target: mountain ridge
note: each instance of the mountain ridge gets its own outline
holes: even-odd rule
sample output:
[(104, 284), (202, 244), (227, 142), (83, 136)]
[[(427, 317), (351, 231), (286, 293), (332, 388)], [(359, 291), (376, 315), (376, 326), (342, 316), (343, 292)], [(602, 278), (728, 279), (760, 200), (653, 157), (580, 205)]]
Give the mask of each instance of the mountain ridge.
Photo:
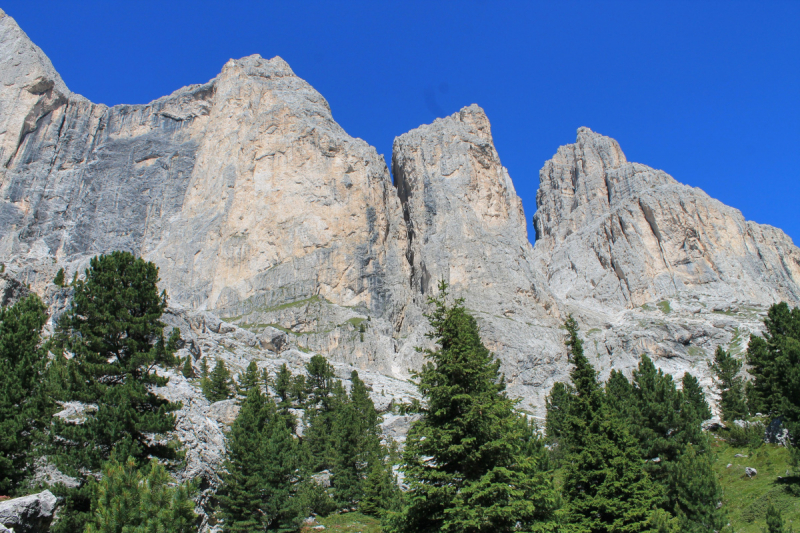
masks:
[(565, 379), (569, 368), (559, 327), (565, 316), (573, 313), (586, 331), (587, 353), (605, 376), (612, 367), (629, 372), (642, 352), (652, 354), (658, 366), (676, 375), (691, 369), (707, 389), (711, 384), (705, 362), (717, 345), (740, 346), (743, 334), (759, 331), (761, 314), (774, 300), (800, 301), (800, 252), (782, 231), (744, 220), (740, 213), (646, 165), (628, 162), (617, 141), (580, 127), (575, 143), (561, 146), (542, 169), (534, 222), (538, 239), (530, 245), (523, 206), (494, 146), (487, 114), (475, 104), (395, 138), (391, 178), (385, 159), (365, 141), (350, 136), (335, 122), (328, 101), (278, 57), (267, 60), (255, 55), (228, 61), (217, 76), (206, 83), (187, 86), (147, 104), (104, 106), (70, 92), (46, 57), (8, 16), (0, 13), (0, 60), (11, 66), (0, 70), (0, 258), (11, 275), (44, 295), (60, 267), (70, 276), (84, 269), (90, 257), (116, 249), (129, 250), (156, 263), (177, 315), (215, 314), (231, 324), (229, 344), (237, 355), (225, 354), (223, 341), (195, 339), (193, 357), (226, 357), (236, 371), (248, 357), (270, 365), (279, 354), (252, 339), (284, 332), (291, 353), (319, 352), (338, 363), (403, 380), (423, 362), (415, 347), (426, 345), (426, 299), (441, 278), (478, 318), (485, 344), (498, 355), (512, 394), (540, 416), (551, 384)]

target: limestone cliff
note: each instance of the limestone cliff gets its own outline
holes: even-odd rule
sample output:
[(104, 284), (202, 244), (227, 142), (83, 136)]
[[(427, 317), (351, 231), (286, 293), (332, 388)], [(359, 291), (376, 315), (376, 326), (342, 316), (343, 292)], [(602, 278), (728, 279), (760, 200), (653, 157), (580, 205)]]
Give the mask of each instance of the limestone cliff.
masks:
[[(657, 365), (678, 376), (689, 369), (710, 385), (705, 362), (718, 344), (740, 352), (769, 304), (782, 299), (800, 303), (800, 252), (780, 230), (744, 220), (740, 213), (659, 171), (627, 161), (616, 141), (581, 127), (576, 144), (562, 146), (540, 173), (535, 247), (529, 244), (522, 204), (494, 146), (488, 117), (474, 105), (396, 138), (392, 156), (394, 184), (383, 158), (368, 143), (350, 136), (335, 122), (327, 101), (282, 60), (252, 56), (229, 61), (212, 81), (183, 88), (148, 104), (106, 107), (70, 92), (45, 55), (10, 18), (0, 11), (0, 258), (8, 277), (4, 284), (18, 292), (26, 285), (46, 296), (58, 267), (66, 269), (68, 279), (98, 253), (126, 249), (155, 262), (187, 340), (182, 356), (224, 358), (236, 372), (253, 359), (268, 368), (285, 356), (299, 365), (306, 353), (320, 352), (344, 368), (358, 368), (392, 384), (385, 392), (402, 391), (409, 370), (422, 364), (416, 347), (426, 344), (426, 299), (442, 278), (477, 317), (485, 343), (499, 356), (512, 394), (540, 416), (551, 384), (569, 374), (559, 325), (570, 312), (581, 322), (588, 351), (605, 377), (612, 367), (629, 371), (643, 351), (653, 355)], [(163, 393), (186, 397), (185, 427), (214, 423), (191, 385), (176, 378), (176, 388)], [(192, 437), (219, 448), (218, 428)], [(219, 451), (197, 453), (193, 468)]]
[(800, 251), (784, 233), (775, 228), (746, 221), (740, 212), (713, 199), (699, 189), (680, 184), (664, 172), (640, 164), (628, 162), (616, 141), (580, 127), (576, 143), (561, 147), (541, 171), (535, 217), (537, 261), (551, 288), (559, 297), (599, 309), (637, 306), (665, 297), (689, 293), (727, 300), (766, 304), (782, 300), (800, 302)]

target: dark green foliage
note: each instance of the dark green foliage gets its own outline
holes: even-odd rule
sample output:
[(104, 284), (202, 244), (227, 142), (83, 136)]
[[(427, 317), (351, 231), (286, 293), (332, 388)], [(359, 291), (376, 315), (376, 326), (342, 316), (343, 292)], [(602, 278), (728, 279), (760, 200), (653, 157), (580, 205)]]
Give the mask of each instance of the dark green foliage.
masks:
[(184, 364), (182, 368), (182, 373), (185, 378), (190, 379), (194, 377), (194, 371), (193, 369), (191, 355), (187, 355)]
[(398, 486), (390, 463), (379, 458), (372, 462), (363, 485), (363, 495), (358, 507), (359, 511), (367, 515), (382, 516), (387, 512), (396, 510), (401, 498), (400, 490)]
[(701, 422), (712, 418), (712, 413), (698, 380), (691, 374), (687, 372), (682, 379), (682, 389), (683, 401), (694, 410), (696, 416)]
[[(652, 361), (643, 355), (630, 383), (621, 372), (612, 371), (603, 393), (599, 393), (594, 370), (583, 355), (576, 324), (570, 319), (567, 323), (567, 345), (575, 366), (571, 375), (578, 385), (575, 393), (557, 403), (568, 403), (566, 422), (562, 427), (563, 441), (568, 443), (566, 457), (560, 459), (566, 466), (563, 489), (567, 502), (562, 512), (564, 519), (581, 531), (684, 531), (709, 532), (717, 530), (725, 523), (725, 514), (716, 507), (721, 497), (720, 486), (711, 468), (711, 460), (706, 451), (708, 445), (701, 431), (701, 421), (711, 416), (708, 405), (696, 379), (687, 373), (682, 380), (683, 390), (678, 390), (671, 376), (656, 368)], [(548, 423), (564, 416), (550, 413), (557, 404), (553, 399), (565, 395), (554, 387), (548, 403)]]
[(91, 521), (86, 525), (85, 533), (188, 533), (197, 531), (197, 516), (194, 512), (195, 503), (189, 498), (190, 489), (183, 485), (173, 486), (174, 482), (164, 467), (154, 460), (140, 470), (135, 459), (130, 458), (124, 464), (112, 459), (103, 466), (103, 476), (100, 481), (92, 483), (94, 495), (92, 501)]
[(631, 436), (622, 420), (603, 409), (586, 428), (587, 432), (580, 449), (576, 449), (570, 457), (564, 479), (563, 492), (568, 502), (564, 510), (566, 521), (577, 526), (578, 531), (597, 532), (641, 532), (650, 531), (654, 510), (662, 501), (662, 492), (643, 470), (639, 447), (635, 439)]
[(616, 370), (612, 370), (608, 380), (605, 385), (605, 399), (612, 412), (620, 414), (619, 416), (626, 417), (631, 415), (632, 404), (634, 403), (634, 392), (633, 387), (623, 373)]
[[(570, 405), (567, 428), (568, 455), (563, 490), (567, 503), (563, 511), (564, 519), (582, 531), (615, 531), (636, 532), (650, 530), (654, 509), (662, 500), (661, 492), (644, 471), (640, 447), (628, 429), (629, 422), (624, 418), (628, 409), (621, 413), (611, 410), (597, 381), (597, 373), (584, 355), (576, 321), (570, 315), (565, 324), (567, 335), (566, 343), (573, 366), (570, 376), (576, 391)], [(611, 384), (612, 388), (621, 390), (628, 396), (633, 394), (623, 375), (617, 374)]]
[(726, 514), (723, 509), (718, 507), (723, 498), (722, 490), (712, 468), (712, 458), (710, 454), (700, 452), (693, 446), (689, 445), (676, 464), (671, 477), (669, 490), (670, 494), (670, 501), (674, 503), (672, 508), (681, 526), (681, 531), (687, 533), (711, 533), (722, 530), (727, 522)]
[(158, 268), (125, 252), (114, 252), (110, 255), (94, 257), (84, 279), (76, 284), (73, 305), (59, 320), (55, 340), (61, 351), (72, 354), (72, 359), (59, 358), (53, 369), (63, 377), (61, 399), (98, 405), (97, 412), (80, 425), (65, 423), (59, 419), (54, 420), (53, 433), (71, 443), (63, 452), (73, 459), (73, 465), (97, 471), (115, 447), (124, 447), (125, 454), (140, 460), (150, 456), (165, 458), (175, 458), (175, 451), (164, 443), (151, 441), (147, 434), (165, 434), (175, 428), (175, 418), (169, 413), (181, 407), (158, 398), (147, 387), (166, 385), (167, 379), (159, 376), (152, 368), (156, 365), (172, 367), (177, 363), (173, 355), (179, 338), (177, 329), (168, 341), (163, 336), (164, 325), (160, 318), (167, 305), (166, 294), (157, 292)]
[(64, 286), (65, 273), (63, 268), (60, 268), (57, 273), (54, 279), (54, 284), (60, 287)]
[(767, 528), (763, 531), (766, 533), (790, 533), (790, 530), (785, 527), (780, 510), (770, 503), (766, 513), (766, 522)]
[(201, 361), (201, 378), (205, 380), (206, 379), (208, 379), (209, 373), (208, 367), (207, 358), (203, 357)]
[(28, 474), (32, 463), (31, 451), (34, 433), (41, 430), (48, 417), (53, 411), (53, 404), (43, 392), (42, 384), (47, 360), (47, 347), (41, 342), (41, 330), (47, 320), (46, 308), (37, 295), (31, 295), (9, 308), (0, 308), (0, 493), (6, 494), (14, 491)]
[(720, 407), (723, 420), (730, 422), (746, 418), (747, 414), (747, 408), (745, 403), (743, 378), (739, 375), (742, 367), (742, 362), (718, 345), (715, 355), (714, 360), (710, 367), (715, 377), (715, 383), (720, 393)]
[[(155, 373), (154, 366), (174, 367), (177, 363), (174, 354), (179, 335), (176, 329), (168, 340), (164, 338), (161, 316), (167, 305), (167, 294), (158, 291), (158, 268), (125, 252), (115, 252), (93, 258), (85, 278), (75, 284), (73, 305), (58, 322), (54, 344), (57, 357), (49, 368), (49, 379), (57, 400), (75, 401), (96, 406), (96, 411), (88, 410), (84, 423), (76, 424), (54, 417), (51, 428), (52, 457), (65, 474), (81, 477), (90, 472), (98, 472), (113, 450), (121, 457), (132, 457), (142, 465), (151, 458), (175, 461), (179, 456), (173, 442), (167, 440), (167, 434), (175, 429), (175, 417), (171, 413), (181, 407), (157, 397), (149, 388), (167, 385), (167, 379)], [(55, 531), (72, 531), (88, 508), (87, 492), (80, 488), (67, 497), (68, 505), (55, 527)], [(69, 360), (60, 354), (71, 354)]]
[[(335, 380), (334, 369), (322, 355), (314, 355), (306, 365), (307, 378), (303, 381), (295, 381), (295, 388), (299, 389), (300, 385), (304, 384), (302, 395), (306, 411), (305, 418), (307, 427), (303, 439), (305, 449), (309, 459), (308, 469), (313, 472), (333, 468), (333, 453), (332, 449), (334, 424), (337, 413), (335, 413), (336, 407), (346, 401), (346, 395), (340, 381)], [(296, 393), (296, 401), (300, 402), (300, 393)]]
[(239, 414), (228, 435), (227, 458), (220, 488), (217, 494), (224, 532), (277, 531), (291, 531), (296, 529), (296, 520), (298, 516), (297, 502), (292, 501), (293, 482), (297, 465), (297, 446), (287, 422), (277, 411), (273, 402), (261, 392), (259, 387), (252, 387), (248, 392)]
[(545, 424), (546, 432), (549, 442), (562, 444), (562, 440), (567, 434), (567, 418), (570, 407), (570, 401), (575, 393), (574, 389), (568, 384), (557, 382), (552, 388), (546, 399), (546, 420)]
[(281, 403), (289, 403), (291, 399), (292, 376), (285, 363), (283, 363), (277, 373), (273, 387), (278, 398)]
[(749, 372), (754, 378), (748, 383), (747, 399), (751, 412), (758, 412), (775, 417), (781, 417), (784, 425), (788, 430), (795, 449), (800, 448), (800, 308), (789, 309), (786, 303), (772, 305), (764, 322), (766, 329), (763, 337), (752, 336), (747, 353), (747, 361), (750, 366)]
[(251, 361), (245, 371), (240, 374), (236, 388), (238, 393), (244, 396), (252, 389), (261, 387), (261, 378), (255, 361)]
[(419, 390), (427, 401), (425, 415), (411, 426), (403, 456), (405, 480), (409, 487), (402, 510), (394, 514), (389, 521), (392, 530), (409, 532), (501, 532), (521, 529), (525, 532), (549, 519), (554, 502), (553, 491), (533, 458), (529, 456), (518, 414), (514, 410), (514, 401), (506, 396), (504, 379), (499, 373), (499, 363), (481, 342), (476, 321), (457, 300), (454, 306), (447, 305), (446, 283), (441, 282), (439, 296), (428, 300), (435, 307), (428, 317), (433, 331), (428, 335), (437, 342), (438, 349), (425, 351), (428, 361), (417, 375)]
[(571, 449), (581, 447), (589, 426), (599, 413), (603, 403), (603, 392), (597, 380), (597, 373), (584, 354), (582, 341), (579, 336), (577, 323), (571, 315), (565, 322), (567, 337), (565, 344), (568, 350), (569, 361), (573, 364), (570, 377), (575, 393), (570, 401), (564, 439), (566, 445), (565, 449), (568, 453)]
[(233, 394), (233, 384), (230, 373), (223, 360), (218, 359), (213, 370), (208, 377), (201, 381), (201, 388), (204, 395), (211, 403), (224, 400), (231, 398)]
[(683, 452), (686, 446), (691, 443), (698, 445), (705, 442), (702, 436), (699, 416), (693, 404), (685, 403), (682, 393), (678, 391), (671, 376), (656, 368), (648, 356), (643, 355), (637, 370), (633, 371), (632, 390), (633, 407), (631, 411), (630, 427), (639, 444), (643, 460), (649, 461), (647, 469), (656, 480), (663, 483), (671, 466)]
[(365, 490), (364, 480), (374, 465), (382, 462), (384, 453), (380, 440), (379, 416), (363, 382), (359, 377), (357, 371), (351, 373), (351, 385), (350, 398), (337, 403), (337, 408), (333, 418), (332, 437), (332, 455), (333, 471), (332, 484), (336, 500), (341, 507), (351, 506), (363, 499)]

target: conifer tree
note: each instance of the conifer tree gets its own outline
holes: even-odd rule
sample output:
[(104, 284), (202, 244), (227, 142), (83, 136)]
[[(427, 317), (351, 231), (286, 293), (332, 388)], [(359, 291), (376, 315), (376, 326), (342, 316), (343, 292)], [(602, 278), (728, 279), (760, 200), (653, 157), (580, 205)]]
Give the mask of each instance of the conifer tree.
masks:
[(215, 366), (208, 378), (201, 381), (202, 392), (209, 401), (213, 403), (231, 398), (233, 385), (230, 375), (230, 373), (225, 364), (221, 359), (217, 359)]
[(30, 472), (32, 464), (32, 450), (34, 433), (42, 428), (47, 418), (53, 411), (53, 404), (43, 392), (42, 385), (47, 359), (47, 348), (41, 339), (41, 330), (47, 320), (46, 308), (37, 295), (31, 295), (9, 308), (0, 308), (0, 493), (13, 492)]
[(185, 378), (190, 379), (194, 377), (194, 368), (193, 370), (191, 355), (187, 355), (184, 364), (182, 368), (182, 374)]
[(567, 504), (562, 512), (566, 521), (582, 531), (623, 531), (632, 533), (652, 530), (655, 509), (662, 499), (660, 488), (650, 480), (643, 468), (640, 447), (628, 429), (628, 421), (611, 411), (599, 387), (596, 372), (584, 355), (576, 321), (570, 315), (565, 324), (567, 335), (566, 344), (574, 366), (570, 375), (576, 390), (569, 415), (570, 448), (565, 475), (563, 489)]
[(630, 422), (632, 433), (638, 440), (643, 459), (648, 461), (647, 471), (658, 481), (665, 484), (671, 464), (675, 462), (690, 442), (697, 446), (705, 442), (702, 436), (699, 417), (694, 406), (685, 403), (671, 376), (656, 368), (648, 356), (642, 355), (638, 368), (633, 373), (633, 396), (635, 404)]
[(564, 480), (563, 491), (568, 502), (564, 510), (566, 521), (576, 526), (579, 531), (596, 532), (616, 531), (632, 533), (652, 531), (655, 508), (662, 502), (662, 492), (643, 470), (639, 447), (622, 420), (603, 409), (588, 426), (581, 447), (575, 449), (568, 461)]
[(552, 443), (556, 443), (563, 448), (566, 444), (562, 441), (567, 435), (566, 425), (570, 407), (569, 403), (572, 397), (575, 393), (574, 389), (568, 384), (557, 382), (553, 386), (550, 392), (546, 398), (546, 419), (545, 424), (547, 439)]
[(766, 330), (762, 336), (752, 336), (747, 352), (747, 361), (750, 366), (749, 371), (753, 378), (748, 384), (747, 393), (747, 401), (752, 413), (758, 412), (775, 417), (781, 417), (783, 425), (788, 429), (796, 460), (800, 462), (800, 308), (789, 309), (787, 303), (783, 302), (771, 307), (764, 322)]
[(245, 371), (240, 374), (236, 388), (238, 393), (244, 396), (246, 396), (249, 390), (253, 388), (260, 388), (260, 384), (261, 378), (255, 361), (251, 361)]
[(603, 401), (603, 394), (597, 380), (597, 373), (584, 354), (582, 341), (578, 333), (578, 324), (570, 314), (564, 325), (567, 332), (567, 338), (565, 342), (568, 352), (568, 358), (573, 367), (570, 373), (570, 379), (575, 390), (575, 394), (570, 403), (569, 415), (567, 419), (567, 435), (566, 440), (571, 447), (581, 445), (589, 425), (596, 417), (600, 411)]
[(529, 531), (549, 519), (554, 502), (552, 489), (533, 459), (527, 456), (519, 416), (513, 409), (515, 402), (506, 396), (504, 379), (499, 373), (499, 363), (481, 342), (476, 321), (465, 309), (460, 299), (451, 306), (447, 303), (447, 283), (440, 282), (438, 296), (428, 299), (433, 308), (428, 317), (432, 330), (429, 335), (437, 344), (437, 349), (424, 351), (428, 361), (417, 375), (419, 389), (428, 404), (423, 417), (411, 426), (403, 456), (405, 480), (409, 487), (404, 508), (392, 516), (389, 527), (396, 531), (433, 532), (510, 532), (518, 529)]
[(684, 402), (693, 408), (696, 416), (701, 422), (710, 419), (712, 415), (708, 402), (706, 400), (705, 395), (696, 377), (686, 371), (682, 379), (682, 393)]
[(53, 281), (55, 285), (59, 287), (63, 287), (64, 285), (65, 274), (63, 268), (60, 268), (57, 273)]
[(274, 403), (261, 392), (259, 387), (253, 387), (248, 392), (236, 420), (232, 426), (227, 440), (227, 457), (221, 485), (217, 494), (224, 531), (240, 533), (255, 531), (294, 531), (297, 527), (298, 509), (296, 503), (291, 500), (297, 465), (297, 446), (285, 421), (277, 412)]
[(341, 387), (341, 382), (335, 379), (334, 369), (322, 355), (314, 355), (306, 365), (307, 376), (304, 389), (306, 429), (303, 437), (303, 441), (310, 463), (306, 466), (313, 472), (332, 467), (332, 443), (335, 413), (335, 406), (347, 401), (346, 395)]
[(283, 363), (277, 372), (274, 383), (274, 387), (275, 393), (281, 403), (289, 403), (291, 399), (292, 376), (285, 362)]
[[(177, 449), (167, 436), (175, 427), (174, 411), (181, 407), (160, 398), (151, 391), (152, 386), (165, 386), (168, 380), (155, 372), (155, 366), (175, 367), (174, 353), (180, 336), (176, 328), (168, 340), (163, 335), (164, 324), (160, 319), (167, 305), (166, 293), (157, 291), (158, 271), (156, 266), (126, 252), (115, 252), (93, 258), (84, 278), (76, 283), (72, 306), (58, 321), (54, 342), (55, 352), (72, 355), (70, 359), (58, 355), (49, 368), (50, 381), (54, 384), (57, 399), (97, 406), (95, 411), (87, 411), (86, 421), (78, 425), (57, 418), (53, 419), (51, 429), (52, 456), (58, 466), (69, 475), (81, 477), (90, 472), (98, 472), (114, 450), (118, 457), (132, 457), (142, 465), (150, 457), (170, 461), (178, 458)], [(61, 518), (54, 526), (56, 532), (75, 530), (83, 525), (89, 506), (89, 493), (85, 484), (75, 491), (62, 490), (66, 503), (62, 508)]]
[(99, 482), (93, 482), (93, 490), (94, 494), (90, 521), (86, 524), (85, 533), (156, 533), (160, 532), (181, 533), (192, 533), (197, 531), (197, 516), (194, 512), (195, 504), (189, 497), (190, 488), (182, 484), (176, 486), (165, 468), (153, 459), (149, 465), (139, 470), (136, 459), (130, 458), (123, 464), (113, 458), (103, 465), (103, 475)]
[(676, 464), (671, 479), (669, 490), (674, 512), (678, 519), (681, 526), (681, 531), (687, 533), (711, 533), (722, 530), (727, 522), (725, 511), (718, 506), (722, 499), (722, 490), (712, 466), (712, 457), (707, 453), (697, 450), (695, 446), (689, 445)]
[[(332, 483), (337, 501), (341, 507), (350, 506), (363, 499), (365, 490), (364, 480), (372, 470), (373, 464), (382, 463), (385, 453), (380, 442), (379, 416), (369, 395), (365, 384), (359, 377), (355, 370), (351, 374), (351, 384), (350, 399), (338, 402), (333, 424), (333, 472)], [(385, 467), (372, 473), (376, 475), (385, 472)], [(380, 485), (382, 481), (372, 480)]]
[(747, 412), (744, 395), (743, 380), (739, 374), (742, 367), (742, 362), (718, 345), (715, 355), (714, 360), (710, 367), (716, 379), (715, 383), (720, 393), (720, 407), (723, 421), (731, 421), (746, 418)]
[(605, 401), (609, 409), (609, 412), (623, 419), (629, 420), (635, 413), (636, 408), (634, 398), (634, 390), (632, 385), (621, 371), (612, 370), (605, 386)]
[(400, 490), (396, 482), (391, 465), (388, 461), (379, 458), (371, 463), (369, 470), (364, 481), (363, 497), (359, 504), (358, 509), (361, 513), (376, 516), (384, 516), (386, 512), (395, 510), (400, 500)]
[(791, 530), (786, 528), (780, 510), (772, 504), (770, 504), (767, 509), (766, 514), (766, 521), (767, 529), (762, 531), (766, 533), (791, 533)]

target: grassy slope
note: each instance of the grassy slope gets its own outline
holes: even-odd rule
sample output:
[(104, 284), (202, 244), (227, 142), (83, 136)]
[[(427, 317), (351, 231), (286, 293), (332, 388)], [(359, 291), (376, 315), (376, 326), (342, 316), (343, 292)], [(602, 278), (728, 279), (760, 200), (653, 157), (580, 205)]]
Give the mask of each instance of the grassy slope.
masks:
[(381, 533), (380, 520), (374, 517), (369, 516), (356, 512), (351, 513), (333, 514), (324, 518), (318, 518), (316, 523), (312, 525), (304, 527), (302, 533), (317, 533), (318, 530), (313, 529), (314, 526), (319, 525), (325, 526), (324, 532), (347, 533)]
[[(754, 450), (746, 448), (734, 448), (721, 441), (715, 441), (714, 448), (717, 455), (715, 467), (724, 491), (723, 503), (729, 514), (729, 519), (735, 533), (760, 533), (765, 526), (765, 513), (770, 502), (780, 509), (787, 526), (792, 526), (795, 531), (800, 531), (800, 498), (791, 496), (782, 484), (777, 481), (778, 476), (786, 476), (786, 471), (791, 469), (789, 454), (785, 448), (775, 445), (765, 444)], [(745, 474), (745, 467), (755, 468), (759, 474), (749, 479)], [(737, 454), (747, 455), (747, 458), (733, 457)]]
[[(754, 450), (732, 447), (723, 441), (715, 440), (712, 445), (717, 457), (715, 467), (724, 491), (723, 503), (729, 514), (729, 519), (735, 533), (761, 533), (765, 525), (765, 513), (770, 502), (780, 509), (787, 526), (793, 527), (795, 531), (800, 533), (800, 499), (789, 494), (778, 480), (778, 476), (786, 476), (786, 471), (791, 469), (789, 454), (785, 448), (774, 445), (765, 444)], [(319, 518), (315, 525), (325, 525), (325, 532), (348, 533), (381, 533), (381, 528), (379, 519), (358, 513), (333, 514), (325, 518)], [(751, 479), (746, 476), (744, 471), (747, 466), (757, 469), (758, 474)], [(317, 533), (308, 526), (303, 529), (304, 533)], [(737, 454), (747, 455), (747, 458), (733, 457)], [(556, 484), (560, 486), (560, 478), (556, 480)], [(561, 472), (556, 472), (557, 479)]]

